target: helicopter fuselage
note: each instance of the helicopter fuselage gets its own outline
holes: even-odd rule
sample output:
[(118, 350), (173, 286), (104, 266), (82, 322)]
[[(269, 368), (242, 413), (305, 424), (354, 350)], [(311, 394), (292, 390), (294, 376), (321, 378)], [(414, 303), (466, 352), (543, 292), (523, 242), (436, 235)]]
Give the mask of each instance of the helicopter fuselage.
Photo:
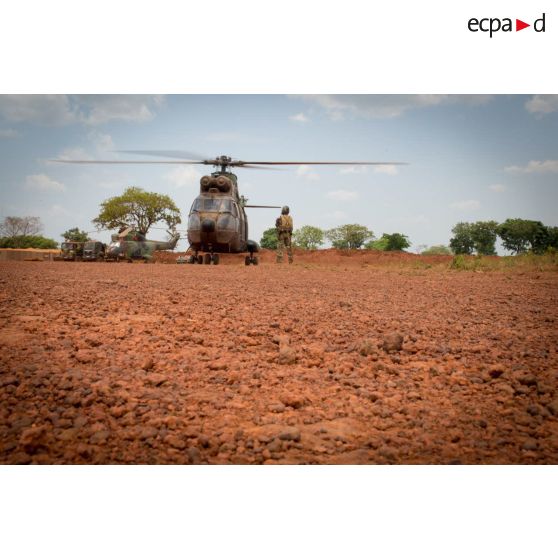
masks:
[(209, 176), (202, 177), (200, 184), (200, 193), (193, 202), (189, 213), (187, 234), (190, 246), (195, 252), (202, 251), (216, 253), (234, 253), (245, 252), (248, 248), (248, 225), (243, 201), (238, 194), (237, 177), (233, 173), (223, 172), (217, 172)]
[(147, 240), (144, 235), (139, 234), (134, 231), (124, 237), (122, 237), (117, 234), (112, 235), (111, 241), (106, 250), (105, 255), (105, 260), (126, 260), (141, 259), (147, 261), (151, 260), (154, 252), (158, 250), (173, 250), (179, 239), (179, 235), (175, 235), (170, 241), (159, 241)]

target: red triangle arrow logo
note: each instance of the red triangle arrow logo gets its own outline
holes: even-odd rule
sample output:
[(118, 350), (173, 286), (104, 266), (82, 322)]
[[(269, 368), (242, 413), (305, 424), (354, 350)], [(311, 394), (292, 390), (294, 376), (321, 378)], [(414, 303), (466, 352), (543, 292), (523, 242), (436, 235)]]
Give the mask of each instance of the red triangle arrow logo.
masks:
[(518, 19), (516, 19), (516, 31), (519, 31), (526, 28), (530, 26), (530, 24), (524, 22)]

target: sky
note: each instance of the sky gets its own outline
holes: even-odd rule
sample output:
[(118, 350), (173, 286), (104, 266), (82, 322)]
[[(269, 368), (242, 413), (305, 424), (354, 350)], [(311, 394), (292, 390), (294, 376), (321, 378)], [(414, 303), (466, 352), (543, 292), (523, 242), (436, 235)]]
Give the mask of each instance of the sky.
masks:
[[(293, 166), (282, 170), (237, 169), (240, 191), (252, 204), (290, 206), (296, 229), (307, 224), (326, 229), (353, 222), (367, 226), (378, 238), (384, 233), (401, 232), (409, 237), (412, 252), (428, 246), (448, 243), (457, 222), (517, 218), (533, 219), (557, 227), (558, 220), (558, 95), (97, 95), (0, 95), (0, 221), (9, 216), (39, 216), (44, 226), (42, 234), (61, 242), (61, 233), (74, 226), (89, 232), (91, 237), (107, 242), (112, 231), (96, 231), (91, 221), (98, 215), (101, 202), (122, 193), (129, 185), (171, 196), (181, 211), (183, 236), (190, 207), (199, 190), (199, 179), (213, 169), (199, 165), (72, 165), (53, 163), (49, 159), (132, 159), (117, 150), (187, 150), (209, 158), (224, 154), (244, 160), (347, 161), (401, 161), (406, 166), (352, 167)], [(279, 209), (247, 209), (251, 238), (259, 242), (264, 230), (273, 226)], [(151, 230), (149, 238), (166, 239), (164, 223)], [(187, 249), (187, 240), (181, 240), (177, 249)]]

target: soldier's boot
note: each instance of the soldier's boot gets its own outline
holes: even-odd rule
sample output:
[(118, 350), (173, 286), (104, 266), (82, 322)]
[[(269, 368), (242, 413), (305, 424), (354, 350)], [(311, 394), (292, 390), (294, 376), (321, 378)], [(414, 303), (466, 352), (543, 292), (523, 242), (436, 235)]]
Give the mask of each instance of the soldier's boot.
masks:
[(282, 263), (282, 259), (281, 257), (277, 257), (276, 259), (276, 263)]
[(291, 264), (293, 263), (293, 259), (291, 258), (290, 257), (288, 261), (290, 265)]

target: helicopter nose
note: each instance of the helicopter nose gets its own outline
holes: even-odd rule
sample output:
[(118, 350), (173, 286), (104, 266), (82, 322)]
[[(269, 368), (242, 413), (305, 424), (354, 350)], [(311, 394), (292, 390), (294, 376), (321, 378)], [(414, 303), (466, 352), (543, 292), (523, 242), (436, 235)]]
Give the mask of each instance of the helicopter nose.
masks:
[(210, 219), (205, 218), (201, 223), (201, 228), (203, 232), (207, 233), (211, 233), (215, 231), (215, 221)]

